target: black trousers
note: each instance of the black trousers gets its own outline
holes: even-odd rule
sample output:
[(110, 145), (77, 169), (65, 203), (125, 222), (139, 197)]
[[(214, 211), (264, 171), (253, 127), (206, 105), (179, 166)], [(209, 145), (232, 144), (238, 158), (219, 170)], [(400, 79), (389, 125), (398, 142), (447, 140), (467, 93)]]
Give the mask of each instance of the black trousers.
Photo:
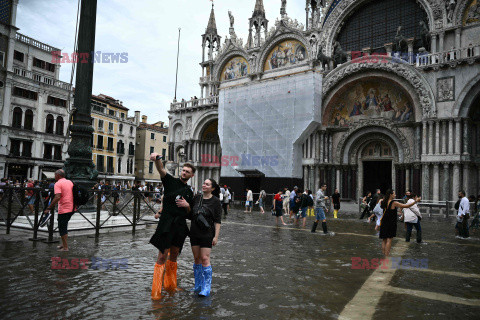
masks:
[(222, 207), (224, 212), (225, 217), (228, 213), (228, 203), (222, 203)]

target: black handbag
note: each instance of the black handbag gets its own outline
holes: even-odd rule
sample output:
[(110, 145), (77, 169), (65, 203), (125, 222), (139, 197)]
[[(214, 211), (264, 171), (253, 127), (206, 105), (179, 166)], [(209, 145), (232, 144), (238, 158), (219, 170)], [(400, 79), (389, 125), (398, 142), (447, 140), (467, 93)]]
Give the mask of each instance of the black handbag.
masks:
[(206, 231), (210, 230), (211, 226), (207, 219), (207, 215), (204, 208), (203, 207), (203, 195), (201, 195), (200, 202), (196, 212), (194, 212), (194, 218), (196, 223), (202, 231)]

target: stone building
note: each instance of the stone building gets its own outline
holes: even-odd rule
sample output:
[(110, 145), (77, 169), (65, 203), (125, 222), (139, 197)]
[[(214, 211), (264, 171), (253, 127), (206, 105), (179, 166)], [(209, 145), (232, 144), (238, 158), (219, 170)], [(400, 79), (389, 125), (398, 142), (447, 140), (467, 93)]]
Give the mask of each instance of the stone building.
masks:
[(63, 167), (63, 163), (67, 154), (68, 143), (67, 130), (71, 107), (71, 85), (59, 80), (60, 64), (57, 60), (54, 52), (61, 50), (19, 33), (15, 25), (18, 0), (0, 1), (0, 109), (0, 176), (22, 180), (28, 178), (38, 179), (53, 178), (54, 171)]
[(256, 0), (246, 43), (235, 34), (233, 13), (229, 13), (230, 19), (229, 35), (221, 45), (213, 7), (203, 41), (203, 55), (200, 99), (172, 103), (170, 111), (170, 159), (177, 162), (181, 153), (200, 168), (193, 185), (198, 187), (203, 178), (211, 176), (233, 187), (234, 191), (243, 193), (244, 188), (274, 192), (280, 187), (298, 184), (306, 188), (317, 189), (323, 180), (331, 191), (337, 187), (345, 199), (357, 199), (368, 190), (394, 188), (400, 197), (409, 188), (426, 199), (437, 200), (455, 199), (459, 189), (465, 189), (468, 194), (480, 194), (480, 3), (476, 0), (378, 0), (352, 0), (306, 1), (306, 16), (303, 24), (289, 17), (287, 1), (283, 1), (279, 16), (273, 24), (268, 21), (262, 0)]
[(164, 126), (164, 122), (157, 122), (153, 124), (147, 124), (147, 115), (143, 115), (142, 120), (137, 130), (135, 157), (135, 172), (136, 180), (142, 184), (151, 184), (155, 186), (161, 183), (159, 174), (156, 170), (153, 161), (150, 161), (150, 155), (153, 153), (158, 153), (162, 155), (164, 159), (168, 159), (168, 144), (167, 140), (168, 136), (168, 127)]
[(123, 102), (102, 94), (96, 96), (92, 95), (92, 125), (94, 129), (92, 140), (92, 159), (99, 173), (98, 180), (108, 181), (112, 184), (120, 183), (132, 185), (135, 179), (134, 167), (135, 163), (135, 139), (137, 128), (139, 124), (139, 112), (135, 112), (135, 117), (129, 117), (128, 114), (129, 109), (123, 105)]

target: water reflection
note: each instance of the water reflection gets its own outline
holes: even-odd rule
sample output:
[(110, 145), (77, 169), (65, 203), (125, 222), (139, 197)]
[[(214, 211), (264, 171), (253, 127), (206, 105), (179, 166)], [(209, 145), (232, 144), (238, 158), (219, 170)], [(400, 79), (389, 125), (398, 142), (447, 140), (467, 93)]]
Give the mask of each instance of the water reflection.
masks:
[[(286, 228), (274, 226), (274, 218), (268, 215), (262, 216), (232, 212), (222, 227), (219, 245), (212, 250), (213, 278), (211, 298), (200, 298), (188, 290), (194, 285), (192, 265), (193, 260), (188, 241), (179, 260), (178, 272), (181, 291), (172, 295), (165, 292), (161, 301), (151, 301), (150, 294), (156, 249), (147, 243), (154, 229), (137, 231), (136, 236), (126, 233), (114, 233), (101, 236), (97, 239), (88, 237), (71, 237), (71, 252), (58, 254), (55, 245), (25, 241), (0, 241), (0, 305), (4, 319), (43, 319), (65, 318), (166, 319), (216, 319), (230, 317), (245, 319), (255, 318), (270, 319), (336, 319), (373, 270), (351, 270), (351, 257), (379, 258), (380, 244), (371, 225), (353, 220), (329, 221), (329, 230), (336, 232), (335, 236), (323, 236), (290, 225)], [(410, 258), (428, 258), (430, 269), (474, 273), (480, 273), (479, 241), (474, 239), (468, 242), (454, 239), (452, 225), (443, 221), (425, 219), (424, 235), (427, 245), (410, 244), (406, 256)], [(401, 270), (396, 273), (391, 286), (428, 290), (479, 299), (479, 279), (454, 279), (450, 281), (443, 275)], [(128, 259), (128, 270), (51, 270), (51, 257), (59, 257), (70, 259), (100, 257), (108, 259)], [(435, 314), (440, 302), (431, 301), (421, 309), (409, 308), (407, 313), (385, 303), (379, 309), (379, 314), (384, 315), (398, 311), (406, 317), (421, 318), (426, 311)], [(344, 233), (357, 233), (371, 236), (352, 236)], [(395, 295), (401, 302), (409, 297)], [(268, 229), (251, 225), (269, 225)], [(472, 246), (454, 245), (470, 243)], [(403, 230), (399, 226), (399, 237)], [(453, 244), (437, 242), (446, 241)]]

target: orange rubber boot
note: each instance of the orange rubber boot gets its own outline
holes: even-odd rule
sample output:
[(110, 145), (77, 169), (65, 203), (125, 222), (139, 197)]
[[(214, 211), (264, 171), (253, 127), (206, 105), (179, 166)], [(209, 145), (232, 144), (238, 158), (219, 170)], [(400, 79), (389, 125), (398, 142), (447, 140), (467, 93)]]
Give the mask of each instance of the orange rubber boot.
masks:
[(163, 280), (163, 277), (165, 269), (165, 264), (160, 265), (156, 263), (155, 266), (153, 278), (152, 288), (152, 292), (151, 294), (152, 300), (160, 300), (161, 298), (161, 292)]
[(164, 284), (165, 290), (170, 291), (175, 291), (177, 287), (177, 262), (173, 262), (169, 260), (167, 260), (166, 265), (165, 280)]

